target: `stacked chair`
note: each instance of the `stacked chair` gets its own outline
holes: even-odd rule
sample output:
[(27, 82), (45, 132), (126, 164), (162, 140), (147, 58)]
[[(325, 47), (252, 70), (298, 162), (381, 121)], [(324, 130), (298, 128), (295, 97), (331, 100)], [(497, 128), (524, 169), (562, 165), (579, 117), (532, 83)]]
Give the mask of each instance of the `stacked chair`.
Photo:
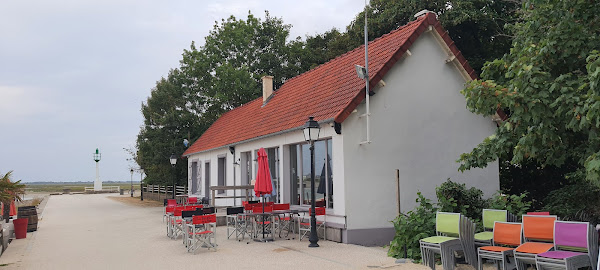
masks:
[(482, 216), (484, 231), (474, 234), (474, 241), (476, 246), (489, 246), (493, 245), (493, 228), (496, 221), (503, 222), (516, 222), (517, 218), (506, 210), (488, 209), (484, 209), (482, 212)]
[(435, 269), (435, 253), (440, 254), (443, 268), (445, 270), (454, 269), (455, 263), (455, 257), (454, 255), (456, 251), (463, 251), (466, 262), (475, 267), (477, 263), (477, 256), (474, 245), (474, 238), (475, 224), (466, 217), (458, 213), (437, 212), (436, 217), (436, 236), (428, 237), (420, 240), (420, 246), (423, 263), (433, 269)]
[(597, 270), (598, 252), (598, 235), (596, 230), (587, 222), (579, 222), (557, 221), (554, 224), (554, 250), (541, 253), (536, 255), (535, 261), (538, 269), (559, 269), (574, 270), (588, 266), (595, 270)]
[(525, 270), (527, 264), (536, 265), (536, 255), (549, 251), (554, 247), (553, 241), (554, 239), (554, 224), (558, 217), (554, 215), (523, 215), (522, 221), (523, 225), (523, 229), (524, 243), (522, 244), (514, 250), (514, 255), (517, 269), (521, 270)]
[(498, 269), (505, 270), (514, 269), (516, 265), (513, 254), (514, 248), (522, 244), (523, 241), (522, 236), (522, 223), (512, 223), (495, 221), (493, 228), (493, 245), (478, 247), (478, 270), (483, 270), (483, 260), (494, 260)]

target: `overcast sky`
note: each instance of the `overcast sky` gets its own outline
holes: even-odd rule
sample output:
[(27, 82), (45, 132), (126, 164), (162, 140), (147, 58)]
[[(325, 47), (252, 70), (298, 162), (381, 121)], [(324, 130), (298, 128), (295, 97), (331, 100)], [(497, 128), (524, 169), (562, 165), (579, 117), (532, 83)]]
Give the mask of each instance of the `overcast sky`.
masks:
[[(245, 19), (249, 11), (264, 19), (264, 10), (292, 25), (291, 37), (319, 34), (334, 27), (343, 30), (364, 6), (364, 0), (317, 0), (293, 1), (239, 0), (207, 1), (59, 0), (8, 0), (0, 2), (0, 174), (14, 169), (14, 180), (32, 181), (93, 181), (95, 177), (95, 166), (92, 155), (96, 148), (101, 150), (100, 175), (103, 181), (130, 180), (128, 156), (122, 148), (133, 146), (143, 120), (140, 110), (141, 103), (146, 100), (157, 80), (166, 75), (169, 69), (178, 67), (182, 51), (194, 41), (201, 45), (215, 21), (232, 15)], [(133, 180), (140, 179), (137, 173)]]

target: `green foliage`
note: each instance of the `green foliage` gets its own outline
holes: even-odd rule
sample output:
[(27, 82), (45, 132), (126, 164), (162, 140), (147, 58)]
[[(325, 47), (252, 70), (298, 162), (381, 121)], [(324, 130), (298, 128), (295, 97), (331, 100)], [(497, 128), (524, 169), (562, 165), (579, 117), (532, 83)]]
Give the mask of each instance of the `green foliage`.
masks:
[(402, 214), (392, 221), (396, 232), (394, 239), (390, 242), (388, 256), (399, 258), (404, 257), (404, 247), (406, 246), (407, 254), (407, 258), (412, 259), (417, 261), (421, 260), (421, 256), (419, 244), (419, 240), (423, 238), (435, 235), (435, 220), (437, 211), (460, 213), (482, 226), (481, 222), (483, 209), (503, 209), (507, 210), (511, 213), (520, 216), (530, 210), (531, 202), (526, 199), (527, 194), (525, 193), (518, 195), (504, 195), (499, 192), (493, 197), (489, 199), (483, 199), (483, 191), (473, 187), (467, 189), (465, 184), (459, 184), (448, 180), (438, 187), (436, 187), (437, 204), (435, 204), (418, 192), (416, 201), (418, 204), (416, 208), (406, 214)]
[(25, 185), (20, 183), (22, 180), (14, 181), (11, 179), (13, 171), (10, 171), (3, 175), (0, 173), (0, 202), (5, 205), (4, 210), (2, 216), (4, 220), (8, 221), (10, 208), (7, 206), (14, 200), (20, 201), (21, 199), (20, 195), (24, 193)]
[(600, 223), (600, 195), (600, 188), (597, 186), (585, 181), (577, 181), (575, 183), (551, 192), (544, 201), (545, 205), (543, 209), (550, 212), (552, 214), (558, 215), (561, 219), (565, 220), (588, 221), (594, 224)]
[(416, 201), (418, 205), (414, 210), (410, 211), (405, 215), (404, 214), (400, 215), (394, 220), (392, 222), (396, 231), (395, 237), (390, 243), (388, 252), (388, 256), (399, 258), (404, 256), (404, 249), (406, 245), (407, 258), (415, 260), (420, 260), (421, 258), (419, 240), (423, 238), (435, 235), (435, 218), (438, 208), (433, 204), (418, 191)]
[(513, 195), (508, 195), (497, 192), (493, 197), (489, 199), (488, 204), (488, 208), (491, 209), (507, 210), (510, 213), (516, 215), (520, 219), (522, 215), (527, 213), (530, 209), (532, 202), (527, 200), (527, 192), (522, 193), (519, 195), (511, 194)]
[(481, 221), (481, 216), (482, 210), (487, 206), (487, 202), (483, 198), (483, 191), (473, 187), (467, 189), (465, 184), (459, 184), (449, 179), (436, 188), (436, 194), (440, 211), (459, 213), (465, 215), (474, 221), (477, 222)]
[(583, 174), (589, 180), (600, 185), (600, 138), (597, 133), (600, 126), (600, 91), (598, 87), (600, 62), (597, 51), (600, 47), (600, 5), (592, 1), (530, 0), (523, 4), (523, 19), (513, 27), (514, 38), (511, 51), (502, 58), (487, 63), (483, 69), (482, 80), (471, 81), (462, 92), (466, 97), (468, 109), (475, 113), (490, 116), (499, 108), (509, 112), (509, 118), (499, 126), (494, 135), (487, 138), (469, 153), (460, 156), (461, 170), (477, 167), (484, 167), (490, 162), (497, 160), (510, 160), (511, 164), (523, 164), (531, 160), (542, 170), (548, 166), (561, 167), (571, 162), (576, 166), (576, 173)]
[(274, 87), (278, 88), (286, 80), (308, 69), (310, 64), (302, 64), (306, 51), (301, 41), (297, 40), (288, 41), (290, 25), (284, 24), (282, 20), (271, 16), (266, 12), (264, 21), (249, 13), (246, 19), (238, 19), (232, 16), (215, 23), (214, 28), (206, 38), (203, 46), (197, 47), (193, 41), (189, 50), (184, 50), (179, 68), (171, 70), (167, 77), (158, 81), (149, 98), (142, 106), (144, 121), (136, 142), (136, 155), (130, 154), (136, 162), (146, 173), (145, 183), (154, 184), (171, 185), (174, 175), (178, 185), (186, 185), (187, 162), (180, 160), (173, 171), (168, 159), (173, 154), (180, 156), (185, 150), (183, 143), (184, 138), (193, 143), (221, 114), (261, 96), (262, 91), (261, 77), (265, 75), (274, 76)]
[[(443, 1), (431, 0), (372, 0), (367, 10), (368, 20), (368, 29), (370, 41), (377, 38), (415, 19), (414, 15), (421, 10), (426, 9), (434, 12), (438, 15), (440, 22), (474, 69), (479, 72), (485, 62), (500, 57), (509, 51), (511, 43), (511, 34), (503, 27), (507, 23), (513, 23), (517, 17), (518, 4), (514, 1), (464, 0)], [(336, 56), (358, 47), (364, 43), (364, 11), (357, 15), (353, 21), (348, 25), (345, 33), (339, 33), (334, 29), (324, 35), (317, 35), (327, 41), (324, 45), (330, 53), (326, 55), (324, 62)]]

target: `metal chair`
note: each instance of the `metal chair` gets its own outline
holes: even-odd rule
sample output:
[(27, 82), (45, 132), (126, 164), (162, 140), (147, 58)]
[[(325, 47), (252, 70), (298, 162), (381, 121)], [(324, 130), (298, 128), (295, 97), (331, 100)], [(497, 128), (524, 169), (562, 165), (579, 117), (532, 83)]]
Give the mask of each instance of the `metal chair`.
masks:
[(588, 266), (595, 270), (597, 270), (598, 252), (598, 232), (587, 222), (579, 222), (555, 221), (554, 228), (554, 250), (542, 253), (536, 255), (536, 263), (537, 269), (559, 269), (574, 270)]
[(455, 263), (455, 252), (460, 251), (464, 253), (465, 259), (468, 263), (475, 267), (477, 263), (477, 254), (474, 245), (474, 237), (475, 224), (466, 217), (458, 213), (437, 212), (436, 217), (436, 232), (437, 236), (428, 237), (420, 240), (420, 245), (423, 263), (433, 269), (435, 269), (435, 253), (441, 254), (442, 265), (444, 270), (454, 269)]
[[(308, 214), (309, 214), (308, 218), (304, 217), (305, 218), (299, 218), (299, 224), (298, 228), (299, 240), (301, 241), (306, 235), (310, 233), (311, 229), (310, 217), (312, 214), (312, 210), (310, 207), (309, 210)], [(324, 238), (326, 241), (326, 230), (325, 228), (326, 224), (325, 220), (321, 221), (317, 220), (316, 223), (317, 228), (316, 229), (317, 231), (322, 228), (323, 228), (324, 232)], [(315, 216), (324, 216), (326, 215), (326, 211), (325, 207), (318, 207), (316, 208), (315, 209)]]
[(482, 215), (484, 231), (474, 234), (474, 241), (476, 246), (489, 246), (493, 245), (493, 232), (494, 226), (496, 221), (503, 222), (508, 222), (508, 211), (504, 210), (490, 209), (483, 209)]
[[(483, 270), (483, 260), (494, 260), (498, 269), (506, 270), (515, 268), (516, 266), (513, 254), (514, 248), (522, 244), (522, 223), (512, 223), (495, 221), (493, 229), (493, 246), (483, 246), (478, 248), (478, 269)], [(511, 262), (510, 257), (513, 257)]]
[(238, 215), (244, 213), (244, 207), (229, 207), (226, 209), (227, 213), (226, 218), (227, 232), (227, 236), (228, 240), (234, 233), (238, 241), (241, 234), (242, 240), (247, 231), (247, 223), (245, 218)]
[(187, 225), (188, 227), (188, 238), (187, 248), (188, 252), (195, 252), (200, 247), (205, 247), (210, 250), (211, 248), (216, 251), (217, 246), (216, 235), (216, 214), (212, 214), (208, 215), (198, 215), (193, 217), (192, 224)]
[(525, 270), (527, 264), (536, 265), (536, 255), (553, 249), (554, 231), (554, 223), (557, 219), (557, 216), (527, 215), (523, 215), (522, 221), (523, 225), (523, 229), (524, 243), (522, 244), (514, 250), (514, 254), (517, 270)]

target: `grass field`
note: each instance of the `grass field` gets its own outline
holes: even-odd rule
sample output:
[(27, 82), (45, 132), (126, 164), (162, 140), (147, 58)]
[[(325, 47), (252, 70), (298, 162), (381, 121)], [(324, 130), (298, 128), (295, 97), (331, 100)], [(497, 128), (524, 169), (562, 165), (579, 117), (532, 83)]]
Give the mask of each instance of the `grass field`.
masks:
[[(89, 183), (76, 182), (74, 183), (46, 183), (48, 184), (40, 183), (30, 184), (26, 183), (26, 192), (42, 192), (46, 193), (63, 192), (64, 189), (70, 189), (71, 192), (84, 192), (84, 187), (93, 187), (93, 183), (89, 182)], [(103, 186), (118, 186), (122, 189), (130, 190), (131, 186), (129, 182), (114, 182), (110, 183), (103, 183)], [(134, 182), (133, 186), (135, 190), (139, 190), (140, 188), (139, 182), (137, 183)]]

